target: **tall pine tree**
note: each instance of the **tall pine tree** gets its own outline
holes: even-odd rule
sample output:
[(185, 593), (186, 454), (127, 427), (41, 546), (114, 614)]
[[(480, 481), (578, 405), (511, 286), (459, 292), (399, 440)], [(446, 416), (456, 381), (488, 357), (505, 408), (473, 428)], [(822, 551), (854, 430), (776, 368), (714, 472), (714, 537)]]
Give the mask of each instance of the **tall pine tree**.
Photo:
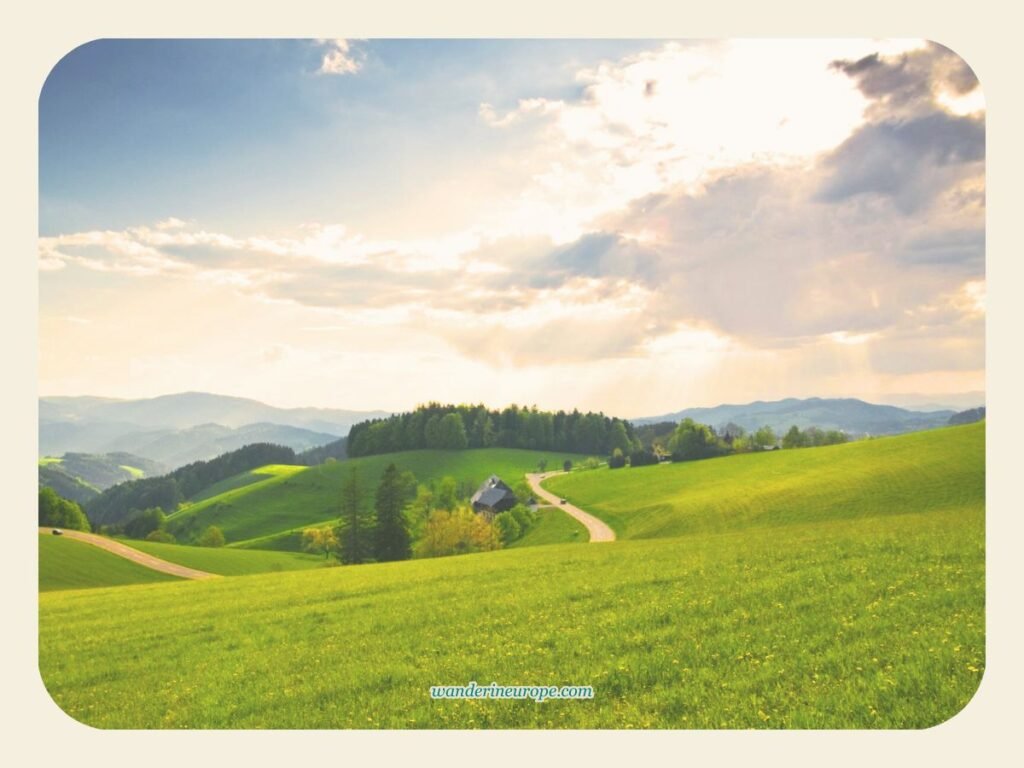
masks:
[(411, 558), (411, 542), (409, 529), (404, 513), (407, 489), (394, 463), (390, 463), (384, 472), (376, 494), (376, 520), (374, 528), (374, 547), (376, 559), (381, 562), (407, 559)]
[(358, 564), (364, 562), (372, 556), (373, 544), (371, 522), (363, 504), (357, 469), (354, 465), (342, 484), (341, 491), (341, 513), (337, 533), (339, 559), (346, 564)]

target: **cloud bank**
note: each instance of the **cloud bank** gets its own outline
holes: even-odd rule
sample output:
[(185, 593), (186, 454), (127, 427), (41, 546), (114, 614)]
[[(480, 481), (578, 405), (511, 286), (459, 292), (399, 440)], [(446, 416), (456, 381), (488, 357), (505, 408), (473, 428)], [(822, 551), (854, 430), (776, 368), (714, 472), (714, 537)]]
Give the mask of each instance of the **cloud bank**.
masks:
[[(400, 241), (370, 240), (339, 225), (308, 224), (287, 237), (213, 232), (177, 219), (122, 230), (81, 232), (40, 239), (39, 267), (48, 274), (76, 270), (215, 283), (245, 296), (315, 309), (345, 327), (414, 328), (435, 337), (454, 353), (496, 368), (583, 365), (688, 354), (697, 366), (740, 349), (755, 355), (802, 355), (800, 365), (825, 376), (838, 356), (856, 352), (864, 370), (895, 376), (947, 371), (979, 371), (984, 369), (984, 109), (977, 80), (962, 59), (941, 46), (916, 42), (793, 41), (782, 57), (778, 41), (675, 45), (577, 72), (580, 94), (574, 99), (523, 98), (504, 106), (482, 102), (477, 116), (494, 131), (521, 131), (520, 163), (533, 171), (528, 187), (497, 201), (479, 226), (445, 236)], [(352, 74), (361, 68), (347, 41), (331, 41), (320, 71)]]

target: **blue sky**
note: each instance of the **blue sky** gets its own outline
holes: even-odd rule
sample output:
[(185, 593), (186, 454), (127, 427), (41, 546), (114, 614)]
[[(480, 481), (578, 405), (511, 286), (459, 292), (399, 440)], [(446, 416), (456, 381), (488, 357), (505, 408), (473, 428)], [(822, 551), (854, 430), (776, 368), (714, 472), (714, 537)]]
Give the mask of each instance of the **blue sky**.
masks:
[(911, 391), (932, 396), (984, 389), (985, 268), (984, 263), (985, 109), (980, 87), (966, 63), (949, 50), (921, 40), (557, 40), (104, 40), (75, 49), (55, 66), (40, 96), (40, 390), (47, 394), (135, 397), (204, 389), (277, 403), (400, 410), (430, 399), (595, 408), (630, 417), (728, 401), (820, 395), (886, 400)]
[(82, 228), (115, 228), (171, 217), (202, 219), (208, 226), (243, 230), (256, 215), (274, 230), (320, 220), (346, 220), (385, 230), (387, 215), (423, 190), (424, 181), (482, 163), (518, 139), (517, 132), (494, 132), (476, 119), (481, 101), (512, 109), (521, 97), (571, 98), (582, 89), (573, 76), (583, 62), (622, 55), (651, 46), (651, 42), (579, 41), (382, 40), (358, 44), (362, 65), (356, 77), (325, 77), (319, 73), (324, 47), (308, 40), (236, 41), (100, 40), (73, 50), (53, 69), (40, 98), (41, 234), (50, 235)]

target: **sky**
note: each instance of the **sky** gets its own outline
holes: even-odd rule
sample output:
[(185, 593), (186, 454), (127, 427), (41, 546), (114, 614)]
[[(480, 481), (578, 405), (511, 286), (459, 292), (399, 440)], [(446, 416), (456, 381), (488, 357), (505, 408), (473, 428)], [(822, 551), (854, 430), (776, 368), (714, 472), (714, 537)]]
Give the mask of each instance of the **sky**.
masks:
[(429, 400), (591, 409), (631, 418), (720, 403), (813, 396), (895, 401), (911, 392), (933, 400), (985, 387), (985, 108), (981, 88), (968, 64), (944, 46), (917, 40), (100, 40), (73, 50), (55, 65), (40, 94), (39, 393), (144, 398), (184, 390), (252, 397), (274, 405), (404, 410)]

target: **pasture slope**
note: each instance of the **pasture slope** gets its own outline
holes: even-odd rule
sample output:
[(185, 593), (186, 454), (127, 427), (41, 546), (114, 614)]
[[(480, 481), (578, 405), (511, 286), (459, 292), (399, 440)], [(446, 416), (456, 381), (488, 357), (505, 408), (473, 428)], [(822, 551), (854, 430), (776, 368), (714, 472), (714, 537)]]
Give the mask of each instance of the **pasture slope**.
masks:
[[(134, 587), (46, 593), (40, 596), (40, 667), (47, 689), (66, 713), (93, 726), (111, 728), (477, 728), (924, 728), (943, 722), (968, 703), (984, 671), (984, 424), (842, 446), (718, 459), (692, 465), (580, 473), (557, 481), (579, 485), (573, 500), (611, 521), (623, 540), (601, 547), (552, 545), (449, 558)], [(503, 701), (485, 700), (431, 701), (428, 687), (469, 683), (593, 685), (593, 700)], [(585, 505), (592, 484), (613, 488), (646, 473), (631, 502), (610, 502), (604, 511)], [(694, 475), (721, 480), (702, 509), (685, 499), (699, 491)], [(776, 497), (773, 483), (782, 483), (792, 503)]]
[(294, 552), (281, 552), (199, 547), (144, 541), (125, 540), (126, 544), (141, 551), (171, 562), (222, 576), (233, 576), (307, 569), (324, 567), (327, 563), (323, 556)]
[(493, 473), (511, 483), (520, 479), (528, 472), (536, 469), (539, 461), (546, 460), (550, 466), (560, 466), (566, 458), (578, 463), (583, 457), (578, 455), (513, 449), (478, 449), (463, 451), (420, 450), (366, 457), (308, 467), (280, 465), (266, 467), (225, 480), (219, 486), (222, 491), (214, 496), (205, 491), (196, 501), (168, 517), (168, 530), (182, 540), (212, 525), (220, 526), (230, 546), (270, 549), (298, 549), (299, 532), (302, 528), (337, 520), (340, 485), (352, 467), (357, 468), (366, 504), (370, 504), (384, 469), (392, 462), (402, 471), (411, 471), (421, 483), (451, 475), (459, 482), (476, 485)]
[(56, 590), (70, 590), (167, 581), (179, 581), (178, 577), (151, 569), (86, 542), (66, 537), (53, 536), (47, 532), (39, 534), (39, 588), (41, 592)]
[(917, 511), (960, 507), (984, 496), (984, 423), (966, 427), (948, 428), (819, 448), (753, 453), (711, 460), (555, 475), (543, 486), (608, 522), (620, 538), (658, 538), (850, 518), (885, 516)]

